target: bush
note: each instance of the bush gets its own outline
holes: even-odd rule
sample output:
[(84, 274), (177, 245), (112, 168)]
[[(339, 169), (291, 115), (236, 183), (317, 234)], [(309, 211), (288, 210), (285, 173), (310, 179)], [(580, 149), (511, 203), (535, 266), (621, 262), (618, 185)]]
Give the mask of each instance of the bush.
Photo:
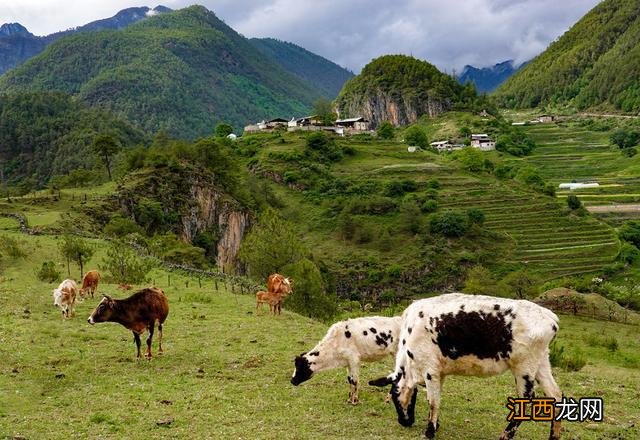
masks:
[(567, 371), (580, 371), (586, 364), (585, 358), (580, 354), (568, 355), (566, 354), (563, 346), (559, 346), (555, 340), (550, 346), (549, 359), (552, 367), (560, 367)]
[(44, 261), (40, 269), (36, 271), (36, 275), (39, 281), (52, 283), (60, 281), (61, 273), (56, 268), (55, 262), (51, 261)]
[(628, 265), (632, 265), (639, 261), (640, 257), (640, 250), (635, 246), (629, 243), (623, 242), (620, 249), (618, 256), (618, 260)]
[(108, 236), (115, 237), (123, 237), (130, 234), (135, 233), (143, 234), (143, 228), (139, 226), (136, 222), (129, 218), (123, 216), (119, 214), (115, 214), (110, 220), (107, 224), (104, 229), (104, 233)]
[(632, 147), (630, 147), (622, 150), (623, 155), (627, 157), (634, 157), (637, 153), (637, 149)]
[(426, 132), (420, 126), (414, 125), (405, 130), (405, 141), (407, 145), (412, 146), (416, 146), (422, 148), (428, 148), (429, 144), (428, 138)]
[(293, 291), (285, 300), (285, 307), (315, 319), (325, 320), (329, 320), (337, 313), (337, 300), (334, 294), (326, 293), (320, 271), (316, 265), (308, 259), (304, 259), (293, 264), (286, 266), (282, 271), (289, 277), (293, 279), (295, 283)]
[(626, 223), (620, 228), (619, 233), (619, 238), (626, 241), (631, 243), (640, 249), (640, 221), (634, 220)]
[(386, 195), (390, 197), (396, 197), (401, 196), (408, 192), (414, 192), (417, 190), (418, 186), (416, 182), (407, 178), (402, 180), (395, 180), (387, 183), (386, 188)]
[(365, 224), (360, 224), (356, 229), (355, 233), (353, 237), (355, 242), (359, 244), (363, 244), (370, 243), (374, 237), (374, 233), (371, 227)]
[(475, 208), (474, 208), (467, 211), (467, 215), (470, 225), (475, 225), (482, 226), (485, 220), (485, 215), (483, 211), (479, 209)]
[(426, 200), (422, 205), (420, 210), (424, 213), (432, 213), (436, 211), (438, 206), (437, 202), (434, 200), (429, 199), (431, 200)]
[(385, 227), (382, 230), (379, 236), (377, 245), (378, 249), (384, 252), (390, 251), (393, 247), (394, 242), (391, 236), (389, 229)]
[(458, 211), (449, 211), (444, 213), (431, 215), (430, 223), (430, 229), (432, 233), (440, 234), (449, 237), (460, 237), (466, 234), (469, 228), (468, 217)]
[(26, 257), (26, 252), (23, 247), (23, 243), (16, 239), (7, 235), (0, 235), (0, 247), (1, 253), (11, 258), (16, 259), (22, 258)]
[(219, 123), (215, 128), (215, 135), (218, 137), (226, 137), (231, 134), (233, 133), (233, 126), (227, 123)]
[(182, 245), (165, 251), (163, 255), (163, 259), (168, 262), (193, 267), (200, 269), (203, 269), (207, 267), (207, 261), (205, 257), (205, 250), (201, 248), (190, 245), (186, 243), (182, 243)]
[(312, 132), (307, 137), (306, 141), (307, 153), (312, 156), (323, 161), (334, 162), (339, 161), (343, 155), (342, 149), (338, 148), (332, 138), (324, 132)]
[(571, 210), (576, 210), (582, 207), (582, 204), (578, 197), (572, 194), (567, 197), (566, 201), (568, 206)]
[(135, 216), (138, 224), (142, 225), (145, 231), (150, 234), (161, 230), (165, 222), (165, 218), (162, 204), (158, 201), (145, 198), (141, 198), (135, 208)]
[(385, 121), (381, 123), (377, 129), (377, 136), (381, 139), (392, 139), (395, 137), (394, 128), (392, 124), (388, 121)]
[(420, 209), (415, 201), (409, 200), (402, 205), (400, 215), (400, 223), (401, 229), (409, 233), (416, 234), (420, 231), (422, 226)]
[(441, 185), (437, 178), (431, 178), (427, 183), (427, 188), (438, 189), (442, 186)]
[(146, 276), (153, 266), (151, 261), (141, 258), (126, 244), (120, 241), (113, 241), (107, 249), (101, 269), (109, 273), (115, 283), (130, 284), (140, 284), (146, 281)]
[(625, 128), (620, 128), (612, 133), (610, 137), (611, 144), (617, 145), (621, 149), (625, 149), (633, 147), (637, 145), (640, 141), (640, 132), (634, 130), (630, 130)]
[(456, 160), (460, 162), (466, 170), (473, 172), (479, 172), (484, 170), (484, 158), (483, 153), (479, 150), (475, 148), (471, 147), (466, 147), (462, 149), (457, 151), (454, 156)]
[(476, 265), (469, 270), (467, 274), (467, 278), (464, 285), (464, 292), (471, 294), (496, 295), (497, 287), (496, 282), (489, 270), (480, 265)]

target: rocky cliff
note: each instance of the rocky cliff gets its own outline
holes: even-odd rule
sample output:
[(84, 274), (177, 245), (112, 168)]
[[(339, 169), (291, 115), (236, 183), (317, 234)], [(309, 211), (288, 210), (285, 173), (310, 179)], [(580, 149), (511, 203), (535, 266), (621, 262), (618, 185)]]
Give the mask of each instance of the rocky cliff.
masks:
[(336, 108), (341, 118), (362, 116), (370, 120), (374, 128), (383, 121), (389, 121), (398, 126), (411, 124), (424, 114), (433, 117), (452, 108), (462, 101), (468, 90), (453, 78), (439, 71), (436, 67), (425, 61), (402, 55), (388, 55), (376, 59), (363, 68), (361, 73), (346, 83), (335, 102)]

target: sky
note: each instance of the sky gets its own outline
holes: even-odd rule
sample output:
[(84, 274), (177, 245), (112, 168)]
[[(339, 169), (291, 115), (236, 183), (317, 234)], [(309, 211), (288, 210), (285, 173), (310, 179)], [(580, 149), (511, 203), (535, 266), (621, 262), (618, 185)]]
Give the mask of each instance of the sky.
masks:
[[(408, 54), (428, 61), (448, 72), (459, 71), (467, 64), (482, 67), (510, 59), (520, 63), (535, 57), (600, 1), (597, 0), (298, 0), (201, 0), (197, 3), (204, 5), (237, 31), (248, 37), (271, 37), (292, 42), (329, 59), (357, 73), (371, 59), (384, 54)], [(43, 35), (85, 24), (91, 21), (112, 16), (119, 10), (133, 6), (154, 6), (158, 4), (132, 0), (0, 0), (0, 23), (19, 22), (36, 35)], [(194, 1), (164, 0), (160, 4), (175, 9), (190, 5)]]

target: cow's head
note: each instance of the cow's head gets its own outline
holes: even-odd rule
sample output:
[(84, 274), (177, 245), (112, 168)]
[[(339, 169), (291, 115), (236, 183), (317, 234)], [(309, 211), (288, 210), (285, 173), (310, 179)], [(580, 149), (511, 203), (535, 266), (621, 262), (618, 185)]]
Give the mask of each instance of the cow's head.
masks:
[(283, 283), (285, 287), (285, 294), (289, 294), (292, 292), (293, 280), (292, 280), (288, 278), (284, 278)]
[(61, 305), (61, 300), (60, 302), (61, 297), (61, 293), (59, 289), (53, 289), (52, 293), (54, 302), (53, 305), (56, 306), (60, 307)]
[(295, 368), (291, 379), (291, 383), (296, 386), (306, 381), (312, 377), (313, 373), (312, 365), (306, 355), (306, 353), (302, 353), (301, 355), (296, 357), (294, 361)]
[(415, 384), (411, 386), (406, 379), (406, 373), (402, 370), (384, 377), (370, 381), (369, 385), (381, 387), (391, 385), (391, 396), (396, 409), (399, 423), (403, 426), (408, 427), (413, 425), (415, 421), (415, 407), (417, 394), (418, 390)]
[(92, 313), (88, 319), (88, 323), (94, 325), (92, 324), (108, 321), (111, 317), (113, 313), (115, 302), (111, 297), (107, 295), (103, 295), (104, 297)]

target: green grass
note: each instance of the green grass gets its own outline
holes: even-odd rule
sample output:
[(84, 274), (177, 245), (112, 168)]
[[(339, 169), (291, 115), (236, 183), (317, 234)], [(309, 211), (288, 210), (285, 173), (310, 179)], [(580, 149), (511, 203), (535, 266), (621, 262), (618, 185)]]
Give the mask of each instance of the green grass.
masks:
[[(397, 424), (393, 406), (382, 403), (386, 392), (363, 384), (359, 406), (346, 405), (348, 390), (344, 369), (323, 372), (297, 388), (289, 384), (293, 357), (311, 347), (323, 336), (328, 326), (286, 311), (280, 317), (255, 316), (253, 297), (230, 294), (221, 283), (217, 292), (211, 281), (204, 282), (201, 289), (196, 281), (172, 273), (170, 287), (165, 272), (155, 271), (151, 276), (168, 294), (171, 310), (165, 326), (165, 354), (150, 361), (134, 360), (134, 346), (130, 333), (115, 323), (88, 325), (85, 321), (98, 299), (80, 302), (74, 318), (63, 322), (51, 299), (52, 285), (37, 281), (32, 273), (43, 259), (55, 258), (56, 240), (49, 236), (23, 237), (29, 252), (28, 259), (10, 262), (0, 281), (0, 438), (18, 436), (41, 439), (84, 438), (205, 438), (306, 439), (331, 438), (416, 439), (423, 434), (427, 409), (423, 390), (418, 398), (416, 426), (406, 429)], [(605, 423), (565, 423), (565, 439), (595, 439), (636, 438), (640, 414), (633, 410), (640, 387), (640, 353), (638, 349), (638, 327), (562, 315), (558, 342), (571, 355), (581, 354), (588, 360), (586, 367), (576, 374), (554, 369), (554, 373), (566, 397), (600, 396), (605, 400)], [(506, 424), (506, 397), (514, 395), (513, 378), (507, 374), (492, 378), (448, 377), (444, 387), (439, 438), (487, 439), (497, 437)], [(390, 372), (392, 359), (363, 367), (361, 383)], [(521, 440), (545, 438), (549, 425), (525, 423), (518, 435)], [(614, 336), (619, 346), (615, 351), (595, 342)], [(98, 291), (123, 296), (113, 285), (101, 285)], [(94, 267), (101, 257), (100, 251), (87, 267)], [(173, 420), (167, 427), (156, 423)]]

